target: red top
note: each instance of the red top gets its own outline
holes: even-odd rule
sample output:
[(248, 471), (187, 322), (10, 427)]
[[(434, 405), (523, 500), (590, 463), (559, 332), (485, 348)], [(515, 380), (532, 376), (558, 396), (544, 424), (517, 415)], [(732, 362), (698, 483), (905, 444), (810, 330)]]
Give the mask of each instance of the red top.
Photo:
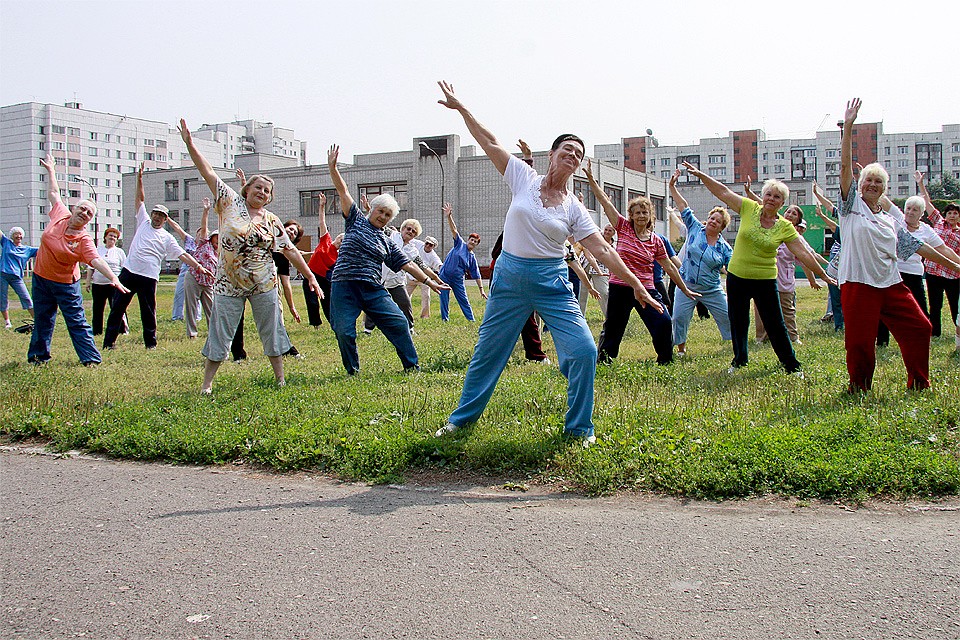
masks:
[(50, 221), (42, 233), (40, 246), (36, 258), (34, 272), (45, 279), (64, 284), (71, 284), (79, 280), (80, 274), (78, 263), (83, 262), (87, 264), (100, 257), (92, 239), (85, 229), (74, 231), (68, 229), (71, 213), (62, 202), (58, 202), (51, 210), (49, 214)]
[(322, 277), (327, 277), (329, 270), (333, 268), (338, 256), (338, 249), (333, 243), (330, 234), (328, 233), (319, 239), (318, 244), (310, 258), (308, 266), (315, 275)]

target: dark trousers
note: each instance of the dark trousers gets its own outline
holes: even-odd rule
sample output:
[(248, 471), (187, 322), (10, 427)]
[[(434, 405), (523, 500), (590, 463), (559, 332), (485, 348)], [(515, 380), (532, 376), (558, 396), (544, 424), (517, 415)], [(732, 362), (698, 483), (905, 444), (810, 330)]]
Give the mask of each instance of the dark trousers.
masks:
[(672, 320), (665, 303), (656, 289), (648, 289), (648, 292), (654, 300), (663, 304), (663, 310), (659, 312), (650, 305), (643, 306), (635, 299), (633, 289), (625, 285), (610, 283), (607, 316), (603, 326), (601, 341), (598, 350), (598, 363), (607, 363), (618, 356), (621, 342), (629, 320), (631, 310), (636, 310), (651, 335), (657, 356), (657, 363), (662, 365), (669, 364), (673, 359), (672, 336)]
[[(926, 317), (931, 317), (928, 311), (924, 285), (924, 277), (920, 275), (904, 273), (901, 272), (901, 277)], [(888, 327), (881, 321), (879, 324), (876, 342), (877, 346), (889, 346), (890, 333)]]
[(833, 320), (835, 331), (839, 331), (844, 328), (844, 319), (841, 298), (841, 291), (838, 285), (828, 285), (828, 292), (831, 304), (831, 310), (833, 314)]
[(960, 298), (960, 279), (946, 278), (927, 273), (926, 276), (929, 293), (929, 315), (932, 326), (932, 336), (937, 337), (941, 336), (941, 317), (944, 292), (949, 304), (951, 321), (956, 319), (958, 312), (958, 298)]
[[(413, 330), (414, 322), (411, 299), (407, 293), (405, 285), (400, 285), (385, 289), (400, 309), (407, 321), (409, 328)], [(373, 320), (368, 314), (364, 314), (364, 329), (371, 332), (376, 326)]]
[(801, 364), (796, 358), (783, 317), (775, 279), (745, 279), (728, 272), (727, 283), (728, 312), (731, 328), (731, 334), (734, 357), (732, 363), (732, 367), (742, 367), (748, 363), (749, 324), (751, 315), (750, 302), (754, 302), (771, 344), (778, 358), (788, 372), (793, 372), (801, 369)]
[(152, 348), (157, 345), (156, 296), (157, 280), (133, 273), (124, 268), (119, 275), (119, 281), (130, 291), (125, 294), (118, 291), (114, 294), (113, 303), (107, 321), (107, 325), (103, 344), (103, 348), (112, 348), (118, 335), (122, 332), (124, 325), (124, 315), (135, 294), (138, 298), (145, 348)]
[[(113, 304), (113, 300), (116, 290), (113, 285), (92, 283), (91, 287), (92, 299), (92, 319), (93, 335), (102, 335), (104, 327), (104, 312), (108, 302), (112, 310)], [(121, 332), (126, 334), (128, 329), (125, 317), (124, 319)]]
[(320, 311), (329, 323), (330, 316), (330, 290), (331, 286), (328, 278), (314, 274), (324, 295), (324, 298), (320, 298), (311, 290), (307, 279), (303, 279), (303, 289), (306, 308), (307, 308), (309, 325), (316, 327), (323, 324)]
[(521, 337), (526, 359), (536, 361), (541, 361), (547, 358), (546, 354), (543, 352), (539, 322), (539, 317), (535, 311), (527, 320), (521, 331)]

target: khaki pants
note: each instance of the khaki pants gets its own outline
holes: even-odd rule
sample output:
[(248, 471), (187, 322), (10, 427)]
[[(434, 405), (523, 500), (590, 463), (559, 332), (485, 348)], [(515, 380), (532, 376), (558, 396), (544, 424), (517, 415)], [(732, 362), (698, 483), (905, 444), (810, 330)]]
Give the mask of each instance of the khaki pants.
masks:
[[(780, 304), (784, 320), (791, 342), (795, 343), (799, 342), (799, 335), (796, 322), (796, 314), (795, 303), (796, 297), (795, 292), (788, 292), (778, 291)], [(754, 305), (754, 317), (756, 328), (756, 338), (758, 342), (763, 342), (767, 340), (767, 334), (756, 308)]]

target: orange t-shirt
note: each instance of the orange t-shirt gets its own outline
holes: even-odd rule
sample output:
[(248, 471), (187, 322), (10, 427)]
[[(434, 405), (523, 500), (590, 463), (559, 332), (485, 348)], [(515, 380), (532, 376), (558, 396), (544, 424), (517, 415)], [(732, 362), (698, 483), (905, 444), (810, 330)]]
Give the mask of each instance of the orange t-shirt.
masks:
[(99, 256), (92, 238), (87, 233), (85, 229), (78, 232), (71, 232), (68, 228), (71, 213), (62, 202), (58, 202), (49, 213), (50, 221), (42, 234), (34, 269), (35, 274), (52, 281), (67, 284), (71, 284), (79, 280), (80, 274), (78, 262), (89, 264)]

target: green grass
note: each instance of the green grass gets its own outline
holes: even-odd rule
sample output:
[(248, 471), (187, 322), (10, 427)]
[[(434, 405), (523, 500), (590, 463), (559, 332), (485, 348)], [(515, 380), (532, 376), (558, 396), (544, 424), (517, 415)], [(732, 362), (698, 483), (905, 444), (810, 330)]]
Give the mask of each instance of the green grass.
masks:
[[(202, 340), (186, 340), (183, 324), (169, 321), (173, 283), (160, 286), (160, 346), (151, 352), (143, 349), (136, 301), (130, 308), (131, 333), (93, 370), (79, 365), (62, 322), (54, 334), (52, 363), (38, 369), (25, 363), (29, 336), (0, 331), (0, 397), (4, 397), (2, 436), (7, 442), (39, 437), (57, 451), (80, 449), (121, 458), (195, 464), (255, 463), (279, 470), (315, 470), (375, 482), (393, 482), (416, 470), (471, 471), (550, 483), (591, 494), (644, 489), (681, 496), (717, 499), (773, 493), (803, 498), (931, 497), (960, 494), (960, 361), (953, 353), (953, 337), (934, 339), (931, 358), (932, 390), (919, 393), (905, 391), (905, 374), (896, 344), (880, 353), (873, 392), (848, 397), (842, 337), (820, 323), (824, 294), (801, 288), (798, 314), (803, 344), (797, 351), (807, 376), (803, 381), (782, 373), (769, 346), (751, 345), (751, 364), (733, 376), (725, 374), (731, 355), (729, 343), (721, 343), (713, 320), (693, 321), (688, 346), (690, 357), (665, 368), (656, 366), (648, 334), (636, 317), (631, 321), (618, 362), (597, 372), (595, 419), (598, 445), (586, 450), (560, 437), (567, 386), (557, 367), (526, 363), (518, 346), (483, 418), (475, 427), (438, 441), (432, 435), (456, 405), (478, 330), (455, 310), (450, 324), (435, 317), (417, 322), (416, 342), (424, 371), (415, 375), (402, 375), (396, 353), (380, 333), (359, 338), (362, 374), (350, 378), (343, 371), (331, 330), (290, 323), (291, 338), (307, 359), (286, 361), (288, 386), (278, 390), (248, 317), (248, 362), (222, 365), (212, 398), (199, 396)], [(596, 334), (602, 322), (593, 302), (587, 317)], [(545, 334), (547, 353), (556, 362), (549, 334)], [(26, 315), (12, 308), (15, 323)]]

